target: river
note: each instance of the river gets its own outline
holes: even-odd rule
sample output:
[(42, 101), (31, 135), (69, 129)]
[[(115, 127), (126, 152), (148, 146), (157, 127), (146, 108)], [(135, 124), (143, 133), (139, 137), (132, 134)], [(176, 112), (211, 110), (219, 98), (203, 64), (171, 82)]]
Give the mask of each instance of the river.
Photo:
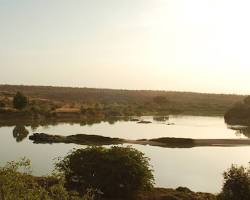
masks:
[[(221, 190), (223, 179), (223, 171), (229, 168), (233, 164), (243, 165), (247, 166), (250, 159), (247, 155), (250, 155), (250, 146), (240, 147), (205, 147), (183, 148), (168, 148), (138, 145), (131, 145), (141, 151), (150, 158), (150, 162), (154, 170), (155, 182), (155, 187), (162, 187), (175, 188), (179, 186), (185, 186), (195, 191), (217, 193)], [(56, 125), (40, 126), (35, 128), (25, 127), (29, 132), (30, 135), (35, 132), (41, 132), (51, 134), (67, 135), (78, 134), (91, 134), (128, 139), (134, 139), (166, 137), (170, 137), (215, 139), (220, 138), (246, 138), (247, 136), (236, 130), (229, 129), (225, 123), (222, 117), (179, 116), (171, 116), (167, 122), (156, 121), (151, 116), (141, 118), (153, 122), (149, 124), (139, 124), (134, 121), (118, 121), (114, 123), (103, 122), (91, 125), (87, 125), (60, 123)], [(46, 175), (51, 173), (53, 169), (53, 165), (56, 160), (55, 158), (65, 156), (68, 152), (74, 148), (83, 148), (83, 146), (72, 144), (34, 144), (28, 139), (28, 135), (22, 136), (13, 134), (13, 130), (16, 126), (2, 126), (0, 129), (0, 165), (4, 165), (7, 161), (16, 160), (23, 157), (29, 158), (32, 162), (33, 175)]]

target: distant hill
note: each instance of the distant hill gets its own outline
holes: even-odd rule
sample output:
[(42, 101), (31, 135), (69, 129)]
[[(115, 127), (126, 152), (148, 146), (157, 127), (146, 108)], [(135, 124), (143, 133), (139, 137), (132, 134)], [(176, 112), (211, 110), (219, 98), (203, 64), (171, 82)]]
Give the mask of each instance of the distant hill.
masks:
[(120, 104), (132, 105), (136, 104), (139, 105), (143, 105), (150, 104), (156, 98), (160, 96), (166, 98), (169, 103), (170, 107), (178, 111), (183, 114), (210, 115), (224, 115), (224, 113), (236, 103), (241, 101), (246, 97), (242, 95), (218, 94), (200, 93), (186, 92), (164, 91), (140, 90), (124, 90), (106, 89), (84, 88), (63, 87), (41, 86), (34, 86), (12, 85), (0, 85), (0, 94), (4, 95), (5, 94), (11, 95), (18, 91), (22, 92), (26, 95), (32, 97), (57, 101), (69, 102), (86, 103)]

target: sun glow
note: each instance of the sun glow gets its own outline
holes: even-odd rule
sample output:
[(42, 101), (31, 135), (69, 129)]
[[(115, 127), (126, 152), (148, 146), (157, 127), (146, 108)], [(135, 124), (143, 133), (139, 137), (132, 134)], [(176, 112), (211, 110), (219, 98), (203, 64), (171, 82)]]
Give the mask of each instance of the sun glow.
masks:
[(61, 85), (116, 88), (177, 90), (226, 93), (248, 93), (250, 89), (248, 77), (250, 70), (250, 61), (249, 57), (250, 49), (250, 28), (247, 24), (250, 17), (249, 9), (250, 5), (249, 1), (221, 0), (161, 0), (157, 1), (149, 0), (130, 0), (125, 2), (110, 0), (104, 2), (99, 0), (70, 3), (66, 1), (46, 1), (20, 3), (20, 1), (0, 1), (0, 22), (2, 26), (1, 31), (0, 64), (3, 72), (0, 76), (2, 83), (52, 85)]

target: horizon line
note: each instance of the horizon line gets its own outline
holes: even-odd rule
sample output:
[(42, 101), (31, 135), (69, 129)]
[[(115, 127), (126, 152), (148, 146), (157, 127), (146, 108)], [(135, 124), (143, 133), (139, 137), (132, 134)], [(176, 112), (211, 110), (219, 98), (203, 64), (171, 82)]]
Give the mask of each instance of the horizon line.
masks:
[(163, 92), (168, 92), (185, 93), (202, 94), (206, 94), (223, 95), (227, 95), (244, 96), (248, 96), (248, 94), (232, 93), (226, 93), (220, 92), (222, 93), (212, 92), (193, 91), (176, 90), (172, 90), (156, 89), (134, 89), (120, 88), (116, 88), (98, 87), (74, 86), (56, 85), (52, 85), (34, 84), (33, 85), (27, 84), (0, 84), (0, 86), (14, 86), (33, 87), (47, 87), (62, 88), (66, 88), (85, 89), (93, 89), (112, 90), (117, 90), (130, 91), (139, 91)]

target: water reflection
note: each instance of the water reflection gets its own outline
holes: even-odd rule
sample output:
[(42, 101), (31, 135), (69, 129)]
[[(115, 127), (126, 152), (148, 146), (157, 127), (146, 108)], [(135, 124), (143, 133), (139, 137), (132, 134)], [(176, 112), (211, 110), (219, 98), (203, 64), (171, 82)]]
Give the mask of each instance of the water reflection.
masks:
[(153, 119), (155, 121), (164, 122), (168, 120), (169, 120), (169, 116), (154, 116)]
[[(50, 134), (65, 135), (65, 136), (77, 134), (88, 134), (129, 139), (140, 139), (144, 138), (149, 139), (163, 137), (189, 138), (198, 139), (222, 139), (229, 138), (227, 139), (240, 138), (250, 138), (250, 127), (242, 126), (229, 126), (227, 127), (222, 118), (216, 117), (206, 117), (184, 116), (169, 116), (171, 117), (159, 116), (156, 117), (148, 116), (143, 117), (109, 118), (104, 120), (95, 118), (81, 119), (81, 121), (75, 120), (68, 121), (68, 119), (58, 121), (52, 120), (42, 120), (20, 121), (11, 121), (10, 119), (6, 125), (1, 120), (0, 126), (6, 127), (11, 126), (13, 136), (17, 142), (21, 142), (28, 136), (28, 132), (32, 133), (36, 132)], [(145, 120), (153, 123), (148, 124), (137, 124), (138, 120)], [(165, 126), (170, 125), (172, 126)]]
[(229, 126), (227, 127), (233, 130), (235, 130), (235, 134), (238, 136), (242, 136), (242, 135), (248, 138), (250, 138), (250, 126)]
[[(97, 123), (98, 120), (88, 120), (81, 119), (82, 123), (72, 120), (72, 124), (67, 120), (55, 121), (26, 121), (4, 120), (0, 120), (0, 144), (1, 148), (0, 155), (0, 165), (4, 165), (7, 161), (16, 160), (24, 156), (31, 159), (34, 174), (40, 176), (50, 173), (54, 167), (54, 158), (65, 156), (72, 148), (83, 148), (86, 146), (71, 144), (35, 144), (27, 138), (32, 132), (45, 133), (53, 135), (56, 134), (66, 136), (74, 134), (89, 134), (113, 137), (133, 139), (169, 137), (204, 139), (239, 139), (235, 133), (240, 134), (241, 139), (244, 135), (250, 138), (250, 127), (235, 127), (232, 129), (227, 127), (222, 117), (172, 116), (165, 122), (155, 121), (152, 116), (145, 117), (136, 117), (125, 119), (111, 120)], [(233, 164), (239, 164), (247, 166), (249, 160), (250, 146), (244, 147), (206, 147), (184, 148), (166, 148), (138, 145), (131, 145), (146, 154), (151, 160), (156, 180), (156, 187), (168, 187), (175, 188), (179, 186), (186, 186), (195, 191), (216, 192), (220, 191), (222, 183), (222, 172)], [(152, 121), (152, 124), (138, 124), (137, 120), (143, 120)], [(176, 124), (172, 126), (166, 125), (168, 122)], [(212, 168), (211, 163), (216, 163)], [(115, 125), (111, 125), (114, 121)]]
[[(103, 122), (108, 122), (108, 124), (113, 125), (117, 122), (120, 121), (130, 121), (130, 117), (119, 117), (121, 118), (115, 117), (111, 118), (107, 118), (105, 119), (99, 118), (89, 118), (78, 120), (71, 120), (67, 119), (61, 120), (47, 120), (49, 119), (43, 120), (14, 120), (6, 120), (0, 121), (0, 128), (2, 127), (15, 126), (12, 132), (14, 138), (18, 143), (23, 141), (24, 139), (28, 137), (29, 133), (29, 129), (32, 132), (39, 131), (42, 127), (42, 130), (47, 130), (51, 127), (54, 127), (59, 126), (63, 124), (68, 124), (72, 126), (76, 125), (76, 124), (82, 127), (83, 126), (91, 126), (96, 124), (100, 124)], [(28, 127), (28, 129), (26, 128), (24, 127)]]
[(22, 141), (28, 136), (29, 132), (25, 127), (26, 126), (21, 125), (17, 125), (13, 130), (13, 136), (16, 140), (16, 142), (20, 142)]
[(51, 126), (51, 125), (55, 126), (59, 124), (65, 123), (70, 124), (79, 124), (82, 126), (87, 126), (85, 125), (91, 126), (89, 125), (99, 124), (103, 122), (107, 122), (112, 125), (120, 121), (131, 121), (132, 117), (104, 117), (106, 118), (98, 117), (89, 117), (91, 118), (86, 118), (76, 119), (72, 118), (54, 119), (1, 119), (0, 122), (0, 127), (15, 126), (20, 124), (27, 127), (28, 126), (30, 126), (32, 130), (33, 131), (34, 131), (40, 126)]

